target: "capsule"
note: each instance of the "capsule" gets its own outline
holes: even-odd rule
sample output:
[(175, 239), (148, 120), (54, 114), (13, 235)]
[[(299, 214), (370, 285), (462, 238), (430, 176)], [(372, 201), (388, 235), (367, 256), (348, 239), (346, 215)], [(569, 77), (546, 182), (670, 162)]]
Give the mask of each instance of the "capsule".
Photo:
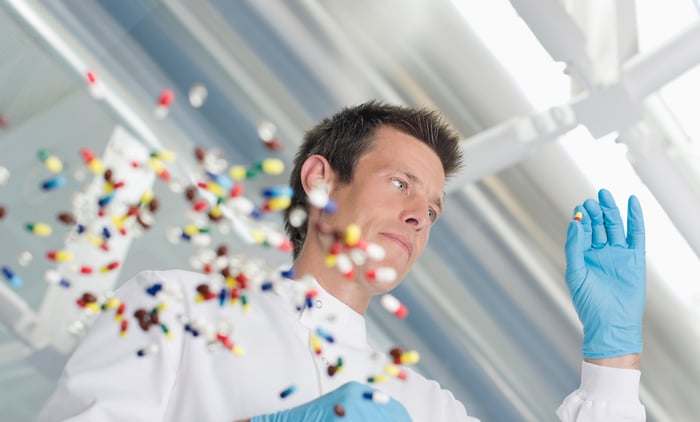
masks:
[(64, 186), (66, 183), (66, 177), (62, 175), (58, 175), (45, 181), (41, 183), (41, 189), (45, 191), (49, 191)]
[(312, 347), (316, 355), (321, 355), (322, 351), (321, 344), (318, 336), (314, 335), (311, 335), (311, 339), (310, 339)]
[(365, 274), (367, 279), (372, 281), (385, 282), (387, 283), (392, 282), (396, 279), (397, 273), (395, 269), (391, 267), (379, 267), (379, 268), (367, 270)]
[(389, 402), (389, 396), (386, 394), (382, 392), (375, 390), (371, 390), (373, 391), (367, 391), (363, 393), (363, 398), (370, 400), (376, 403), (384, 404)]
[(284, 163), (281, 159), (275, 158), (266, 158), (260, 162), (256, 163), (255, 167), (264, 173), (270, 175), (277, 175), (281, 174), (284, 170), (285, 166), (284, 167)]
[(222, 186), (216, 183), (212, 182), (198, 182), (199, 187), (208, 191), (215, 195), (217, 197), (225, 197), (227, 196), (226, 191)]
[(44, 276), (47, 283), (60, 285), (62, 287), (66, 288), (70, 287), (71, 283), (67, 280), (61, 276), (59, 272), (55, 270), (47, 270)]
[(73, 259), (73, 255), (72, 252), (63, 250), (53, 250), (55, 251), (51, 251), (47, 252), (47, 259), (54, 261), (61, 262), (69, 261)]
[(97, 78), (94, 72), (90, 71), (86, 71), (86, 79), (88, 83), (89, 93), (96, 99), (101, 99), (104, 95), (104, 89), (101, 83)]
[(165, 166), (161, 160), (155, 157), (151, 157), (149, 161), (151, 167), (161, 180), (166, 181), (170, 181), (170, 174)]
[(41, 149), (38, 153), (39, 158), (44, 164), (48, 170), (54, 173), (58, 173), (62, 171), (63, 167), (62, 161), (56, 156), (49, 151), (45, 149)]
[(408, 314), (408, 310), (407, 307), (391, 294), (387, 293), (382, 296), (381, 300), (381, 304), (384, 309), (393, 314), (397, 317), (401, 319), (406, 318)]
[(284, 399), (296, 391), (297, 388), (296, 385), (291, 385), (288, 387), (280, 393), (280, 398)]
[(16, 288), (18, 288), (22, 287), (23, 283), (22, 279), (17, 275), (7, 266), (3, 266), (2, 268), (2, 272), (5, 277), (9, 283), (11, 285)]
[(360, 240), (361, 232), (360, 227), (356, 224), (349, 224), (346, 228), (344, 235), (344, 239), (345, 243), (348, 247), (353, 247), (357, 245)]
[(171, 106), (175, 99), (175, 93), (170, 89), (164, 89), (158, 98), (156, 105), (154, 109), (154, 116), (159, 119), (166, 117), (168, 113)]
[(93, 173), (98, 174), (102, 174), (105, 172), (105, 168), (102, 162), (99, 158), (95, 156), (91, 149), (87, 148), (83, 148), (81, 151), (81, 155), (84, 161), (88, 166)]
[(291, 197), (276, 197), (268, 200), (263, 206), (262, 210), (266, 212), (275, 212), (284, 210), (291, 205)]
[(337, 255), (336, 256), (336, 267), (343, 276), (348, 279), (355, 279), (355, 271), (354, 266), (351, 260), (347, 254), (342, 253)]
[(153, 344), (141, 349), (137, 351), (137, 356), (140, 357), (156, 354), (159, 352), (159, 348), (157, 344)]
[(311, 189), (308, 195), (308, 202), (315, 207), (320, 209), (324, 209), (328, 204), (330, 200), (329, 193), (326, 185), (322, 183), (319, 183)]
[(52, 231), (52, 227), (47, 224), (39, 222), (40, 223), (28, 223), (25, 225), (26, 229), (36, 235), (45, 237), (51, 235)]
[(385, 372), (390, 375), (402, 380), (408, 379), (407, 378), (407, 372), (403, 371), (397, 366), (393, 364), (390, 364), (385, 367)]
[(122, 319), (120, 323), (120, 336), (123, 337), (125, 336), (128, 329), (128, 320), (124, 319)]
[(334, 343), (334, 339), (333, 336), (324, 329), (320, 327), (319, 326), (316, 330), (316, 334), (320, 337), (327, 341), (329, 343)]
[(291, 186), (287, 185), (283, 185), (279, 186), (275, 186), (264, 188), (262, 191), (262, 196), (266, 198), (287, 197), (291, 198), (293, 195), (293, 190)]

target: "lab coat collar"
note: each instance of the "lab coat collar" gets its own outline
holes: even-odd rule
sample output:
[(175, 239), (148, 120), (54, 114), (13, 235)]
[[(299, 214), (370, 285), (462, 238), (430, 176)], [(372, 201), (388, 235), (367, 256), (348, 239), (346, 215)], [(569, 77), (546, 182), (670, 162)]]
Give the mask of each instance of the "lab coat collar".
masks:
[(369, 349), (366, 332), (366, 326), (364, 317), (344, 303), (323, 289), (317, 280), (313, 279), (312, 282), (313, 287), (318, 293), (313, 300), (313, 305), (309, 308), (305, 308), (300, 311), (300, 322), (314, 332), (319, 326), (335, 337), (335, 341), (345, 345), (362, 349)]

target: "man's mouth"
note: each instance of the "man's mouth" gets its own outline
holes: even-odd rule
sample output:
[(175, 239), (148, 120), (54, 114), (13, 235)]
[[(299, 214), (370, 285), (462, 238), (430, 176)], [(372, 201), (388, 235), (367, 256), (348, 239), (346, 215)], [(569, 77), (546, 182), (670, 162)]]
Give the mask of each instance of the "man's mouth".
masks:
[(411, 244), (407, 239), (402, 236), (390, 233), (382, 233), (382, 234), (398, 244), (398, 245), (404, 249), (409, 257), (412, 256), (412, 249), (413, 249)]

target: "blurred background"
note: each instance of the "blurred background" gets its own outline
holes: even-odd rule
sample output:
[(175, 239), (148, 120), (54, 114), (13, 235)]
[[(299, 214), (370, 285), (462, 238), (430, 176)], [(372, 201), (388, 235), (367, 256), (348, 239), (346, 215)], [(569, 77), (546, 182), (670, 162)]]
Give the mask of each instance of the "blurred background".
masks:
[[(650, 421), (692, 421), (700, 414), (700, 281), (700, 229), (696, 221), (700, 207), (700, 28), (698, 1), (436, 0), (271, 1), (183, 0), (70, 1), (4, 0), (0, 5), (0, 264), (0, 413), (6, 421), (32, 421), (54, 387), (62, 367), (92, 317), (75, 303), (87, 292), (104, 295), (143, 269), (183, 268), (204, 271), (213, 251), (224, 244), (230, 252), (260, 256), (275, 266), (291, 262), (279, 235), (279, 214), (265, 213), (254, 233), (242, 205), (229, 200), (216, 207), (216, 191), (205, 187), (218, 175), (247, 174), (245, 195), (262, 206), (261, 187), (286, 183), (289, 165), (304, 131), (342, 107), (370, 100), (438, 108), (463, 137), (466, 168), (448, 183), (445, 213), (433, 229), (429, 247), (395, 294), (411, 312), (401, 321), (374, 302), (367, 314), (372, 343), (382, 351), (398, 343), (422, 353), (416, 369), (452, 391), (472, 415), (487, 421), (556, 421), (555, 408), (579, 383), (581, 328), (564, 283), (564, 236), (574, 206), (606, 186), (617, 199), (625, 217), (627, 196), (637, 194), (643, 205), (647, 227), (648, 284), (641, 394)], [(198, 192), (187, 188), (205, 182)]]

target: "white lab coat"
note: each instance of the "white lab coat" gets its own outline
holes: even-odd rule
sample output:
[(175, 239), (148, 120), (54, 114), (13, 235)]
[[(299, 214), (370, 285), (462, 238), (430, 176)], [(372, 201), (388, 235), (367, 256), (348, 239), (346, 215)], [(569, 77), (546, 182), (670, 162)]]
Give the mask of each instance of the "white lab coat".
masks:
[[(405, 406), (414, 421), (474, 421), (452, 394), (408, 368), (402, 367), (408, 376), (404, 381), (386, 373), (387, 355), (372, 350), (367, 343), (364, 318), (315, 284), (319, 292), (312, 307), (297, 311), (293, 280), (284, 280), (274, 292), (248, 292), (249, 312), (244, 312), (241, 304), (220, 306), (218, 299), (196, 303), (196, 286), (208, 280), (203, 274), (177, 271), (142, 272), (119, 288), (118, 297), (128, 306), (124, 316), (131, 321), (126, 336), (119, 337), (119, 323), (114, 320), (114, 312), (106, 311), (98, 318), (69, 360), (56, 390), (40, 413), (38, 421), (235, 421), (300, 405), (330, 391), (351, 380), (367, 382), (368, 377), (386, 375), (386, 380), (372, 385), (392, 396)], [(615, 370), (584, 364), (582, 387), (566, 398), (557, 414), (565, 421), (614, 421), (630, 415), (636, 420), (644, 420), (644, 409), (637, 399), (639, 371)], [(204, 335), (195, 336), (184, 329), (184, 321), (205, 321), (213, 326), (219, 321), (228, 321), (232, 328), (230, 339), (246, 352), (242, 357), (222, 348), (209, 348)], [(165, 301), (170, 305), (158, 315), (173, 336), (167, 339), (160, 326), (152, 326), (144, 332), (132, 317), (136, 309), (143, 308), (149, 311)], [(154, 282), (177, 286), (182, 294), (181, 300), (168, 299), (161, 293), (154, 297), (145, 292)], [(321, 353), (317, 355), (309, 339), (319, 326), (334, 337), (333, 344), (321, 338)], [(158, 344), (159, 353), (138, 357), (137, 352), (153, 344)], [(342, 358), (342, 370), (329, 377), (327, 367), (338, 362)], [(296, 390), (282, 399), (280, 393), (293, 385)]]

